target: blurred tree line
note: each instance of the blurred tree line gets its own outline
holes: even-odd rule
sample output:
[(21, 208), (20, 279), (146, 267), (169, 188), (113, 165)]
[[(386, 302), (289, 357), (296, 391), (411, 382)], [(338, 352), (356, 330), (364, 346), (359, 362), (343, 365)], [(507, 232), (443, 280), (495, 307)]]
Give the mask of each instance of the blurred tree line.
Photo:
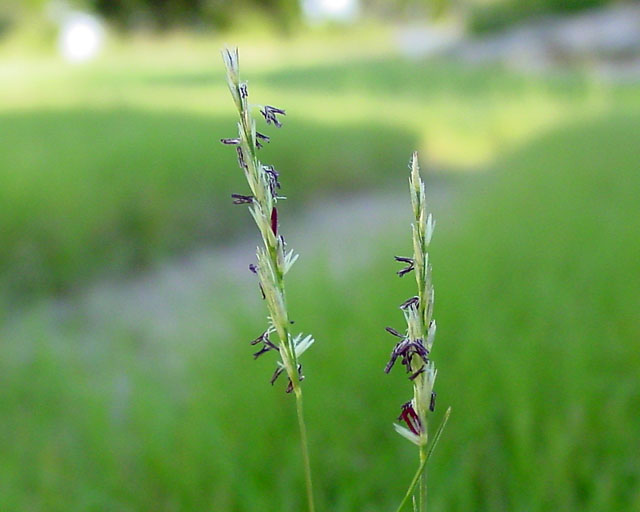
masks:
[[(91, 10), (101, 15), (123, 30), (144, 27), (161, 30), (179, 26), (224, 29), (243, 19), (266, 19), (278, 28), (288, 31), (301, 20), (301, 0), (0, 0), (0, 35), (10, 27), (40, 15), (57, 6), (65, 5), (69, 7)], [(384, 19), (412, 20), (427, 16), (433, 18), (443, 14), (461, 15), (466, 19), (471, 30), (477, 32), (496, 30), (530, 17), (555, 13), (563, 13), (631, 0), (359, 0), (364, 14), (369, 17)]]
[(206, 28), (211, 27), (221, 29), (227, 28), (244, 17), (266, 18), (279, 28), (288, 29), (301, 19), (300, 0), (0, 0), (0, 34), (4, 28), (37, 18), (47, 17), (50, 13), (67, 9), (80, 9), (95, 12), (122, 29), (153, 28), (161, 30), (179, 26), (195, 28)]
[(177, 25), (200, 26), (212, 26), (218, 28), (227, 28), (239, 17), (243, 16), (252, 11), (272, 19), (276, 25), (282, 28), (287, 28), (300, 19), (300, 7), (299, 0), (86, 0), (87, 4), (99, 13), (123, 27), (127, 28), (142, 24), (150, 24), (160, 29), (170, 28)]

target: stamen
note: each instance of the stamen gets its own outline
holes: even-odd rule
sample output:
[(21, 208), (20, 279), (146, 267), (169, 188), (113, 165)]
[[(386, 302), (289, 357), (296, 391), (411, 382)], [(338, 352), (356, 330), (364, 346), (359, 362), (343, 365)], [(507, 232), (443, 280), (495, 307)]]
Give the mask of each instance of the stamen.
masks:
[(239, 145), (236, 149), (238, 157), (238, 162), (240, 167), (245, 170), (247, 169), (247, 165), (245, 161), (243, 152), (241, 147)]
[(256, 345), (261, 342), (266, 338), (264, 337), (268, 337), (268, 331), (265, 331), (259, 336), (255, 339), (250, 342), (250, 345)]
[(391, 327), (385, 327), (385, 330), (394, 336), (401, 338), (405, 338), (405, 336), (398, 332), (398, 331)]
[(273, 166), (263, 166), (263, 169), (267, 176), (269, 182), (269, 186), (272, 196), (277, 197), (277, 190), (281, 188), (278, 178), (279, 178), (279, 174)]
[(269, 347), (269, 349), (275, 350), (279, 352), (280, 349), (267, 338), (265, 337), (263, 340), (265, 346)]
[(409, 309), (410, 307), (414, 307), (418, 308), (419, 302), (419, 298), (418, 296), (414, 296), (404, 302), (400, 305), (400, 309)]
[(412, 374), (408, 379), (413, 381), (416, 378), (421, 374), (425, 372), (426, 370), (425, 366), (422, 366), (421, 368)]
[(384, 372), (388, 374), (392, 368), (396, 361), (399, 356), (404, 354), (407, 348), (406, 340), (403, 340), (396, 345), (392, 351), (389, 361), (385, 367)]
[(272, 209), (271, 216), (271, 227), (273, 232), (277, 237), (278, 217), (277, 210), (275, 207)]
[(231, 193), (231, 197), (235, 200), (233, 200), (233, 204), (248, 204), (253, 202), (254, 198), (254, 197), (250, 195), (232, 194)]
[(256, 145), (257, 149), (261, 149), (263, 146), (262, 141), (266, 142), (266, 143), (270, 142), (270, 137), (267, 136), (259, 132), (256, 132)]
[(279, 376), (283, 373), (284, 369), (283, 367), (279, 366), (275, 371), (270, 381), (270, 384), (273, 385)]
[(286, 115), (286, 112), (283, 110), (272, 106), (266, 105), (260, 112), (263, 116), (268, 124), (273, 123), (276, 127), (280, 128), (282, 125), (278, 119), (276, 115)]
[(396, 272), (399, 277), (401, 277), (410, 272), (414, 270), (414, 260), (411, 258), (395, 256), (395, 260), (399, 262), (407, 263), (408, 265), (404, 268), (399, 271)]
[(398, 419), (400, 421), (404, 421), (407, 425), (411, 432), (418, 436), (422, 434), (423, 429), (422, 428), (421, 422), (417, 414), (413, 408), (411, 401), (410, 401), (402, 405), (402, 411)]
[(271, 350), (271, 349), (268, 345), (264, 345), (259, 351), (253, 354), (254, 359), (256, 359), (265, 353)]

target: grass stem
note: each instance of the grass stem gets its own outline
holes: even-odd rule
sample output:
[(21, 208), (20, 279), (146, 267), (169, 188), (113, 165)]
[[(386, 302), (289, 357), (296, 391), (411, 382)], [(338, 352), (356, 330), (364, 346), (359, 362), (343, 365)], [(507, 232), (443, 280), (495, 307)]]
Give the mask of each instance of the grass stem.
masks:
[(423, 469), (420, 476), (419, 506), (419, 512), (426, 512), (427, 508), (427, 489), (426, 466), (426, 448), (424, 445), (419, 447), (419, 455), (420, 465)]
[(300, 434), (300, 440), (305, 476), (306, 487), (308, 506), (308, 512), (315, 512), (310, 461), (306, 428), (304, 416), (302, 390), (298, 383), (295, 384), (296, 407)]

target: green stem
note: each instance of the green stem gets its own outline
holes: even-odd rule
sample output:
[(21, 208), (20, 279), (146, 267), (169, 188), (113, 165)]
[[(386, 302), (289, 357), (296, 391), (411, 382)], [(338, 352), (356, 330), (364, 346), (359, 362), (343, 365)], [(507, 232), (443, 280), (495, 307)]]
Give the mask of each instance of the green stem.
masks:
[(311, 471), (310, 461), (306, 429), (304, 418), (302, 392), (299, 382), (293, 381), (296, 400), (297, 412), (303, 461), (305, 476), (306, 488), (308, 504), (308, 512), (315, 512), (313, 493)]
[(420, 467), (423, 467), (422, 473), (420, 477), (420, 484), (419, 505), (418, 512), (426, 512), (427, 508), (427, 490), (426, 467), (426, 451), (425, 446), (420, 446), (419, 451)]
[(396, 510), (396, 512), (401, 512), (401, 511), (409, 500), (413, 494), (415, 488), (419, 480), (426, 465), (427, 459), (425, 458), (420, 464), (416, 473), (413, 478), (411, 483), (402, 501), (399, 506)]
[(422, 475), (427, 463), (431, 456), (439, 440), (449, 418), (451, 410), (450, 406), (446, 412), (444, 417), (424, 458), (421, 462), (403, 499), (396, 511), (397, 512), (401, 512), (401, 511), (414, 493), (415, 488)]

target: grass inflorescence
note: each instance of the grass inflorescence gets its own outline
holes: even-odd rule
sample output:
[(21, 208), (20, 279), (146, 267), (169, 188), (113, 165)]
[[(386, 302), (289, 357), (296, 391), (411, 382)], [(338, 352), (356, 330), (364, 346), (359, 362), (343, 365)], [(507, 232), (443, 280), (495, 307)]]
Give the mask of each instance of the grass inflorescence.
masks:
[(430, 356), (436, 332), (436, 323), (433, 318), (434, 290), (432, 283), (432, 269), (429, 259), (428, 249), (435, 226), (432, 214), (427, 212), (425, 188), (419, 172), (418, 155), (414, 152), (411, 159), (409, 184), (414, 220), (412, 227), (413, 257), (395, 257), (396, 261), (403, 263), (405, 267), (396, 273), (400, 277), (413, 272), (416, 278), (418, 294), (408, 299), (400, 305), (407, 323), (407, 328), (404, 335), (389, 326), (385, 329), (399, 340), (391, 353), (391, 357), (384, 370), (388, 374), (399, 358), (405, 367), (409, 379), (413, 385), (413, 398), (402, 405), (402, 410), (398, 419), (407, 426), (397, 424), (393, 425), (399, 434), (418, 446), (420, 463), (418, 470), (398, 510), (402, 509), (407, 501), (413, 496), (414, 489), (418, 486), (417, 505), (414, 497), (414, 509), (421, 511), (426, 510), (426, 463), (445, 425), (449, 415), (448, 411), (429, 448), (428, 422), (430, 413), (435, 412), (436, 394), (433, 389), (437, 373), (435, 365)]
[[(233, 204), (247, 204), (261, 236), (264, 245), (257, 248), (257, 265), (251, 265), (250, 270), (258, 275), (260, 292), (267, 305), (269, 314), (267, 329), (250, 343), (262, 346), (254, 355), (254, 359), (270, 351), (278, 353), (279, 359), (270, 381), (272, 385), (284, 373), (288, 380), (286, 392), (295, 394), (305, 474), (309, 512), (313, 512), (314, 505), (310, 466), (303, 409), (301, 383), (304, 379), (300, 357), (314, 342), (313, 336), (291, 335), (285, 291), (284, 278), (298, 257), (292, 250), (287, 251), (284, 236), (279, 232), (278, 201), (284, 198), (279, 195), (280, 185), (278, 172), (273, 166), (265, 165), (258, 158), (258, 150), (270, 141), (270, 137), (256, 130), (256, 121), (252, 116), (247, 83), (240, 80), (238, 50), (226, 48), (222, 53), (226, 68), (228, 85), (239, 114), (238, 138), (222, 138), (221, 143), (236, 147), (238, 162), (248, 182), (251, 195), (232, 194)], [(273, 124), (279, 129), (282, 125), (280, 117), (286, 115), (285, 110), (269, 105), (260, 107), (260, 112), (268, 125)], [(278, 340), (275, 344), (269, 337), (277, 334)]]

